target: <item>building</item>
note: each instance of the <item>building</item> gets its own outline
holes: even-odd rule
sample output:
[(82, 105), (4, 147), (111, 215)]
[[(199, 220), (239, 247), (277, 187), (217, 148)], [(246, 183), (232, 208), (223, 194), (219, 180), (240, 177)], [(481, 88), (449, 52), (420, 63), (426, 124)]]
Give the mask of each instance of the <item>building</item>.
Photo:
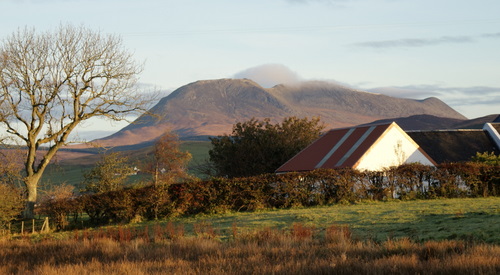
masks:
[(452, 130), (422, 131), (404, 131), (395, 123), (348, 128), (334, 129), (323, 135), (276, 170), (277, 174), (295, 171), (308, 171), (323, 168), (344, 168), (348, 167), (359, 170), (365, 170), (378, 171), (388, 167), (417, 162), (426, 165), (436, 165), (440, 163), (469, 161), (478, 152), (491, 152), (500, 155), (500, 122), (500, 116), (492, 123), (486, 123), (482, 129)]
[(277, 173), (283, 173), (295, 171), (308, 171), (323, 168), (344, 168), (348, 167), (360, 170), (381, 170), (386, 167), (395, 166), (407, 163), (419, 162), (426, 165), (436, 165), (436, 162), (407, 134), (395, 123), (368, 126), (364, 126), (349, 128), (333, 129), (322, 136), (276, 170)]
[(500, 136), (496, 127), (500, 129), (500, 123), (486, 123), (482, 129), (439, 130), (431, 131), (408, 131), (407, 134), (418, 144), (438, 163), (463, 162), (468, 161), (479, 152), (481, 153), (488, 152), (492, 152), (496, 155), (500, 155)]

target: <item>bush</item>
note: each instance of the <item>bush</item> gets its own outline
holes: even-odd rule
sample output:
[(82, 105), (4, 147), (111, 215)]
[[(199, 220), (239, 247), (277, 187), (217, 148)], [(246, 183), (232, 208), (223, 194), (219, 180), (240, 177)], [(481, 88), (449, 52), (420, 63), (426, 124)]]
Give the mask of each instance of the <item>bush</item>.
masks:
[(85, 192), (100, 193), (119, 190), (123, 188), (127, 178), (134, 173), (133, 169), (128, 163), (128, 158), (117, 152), (112, 152), (107, 154), (105, 153), (101, 155), (101, 158), (91, 170), (87, 171), (84, 175)]
[(80, 198), (84, 210), (89, 216), (91, 222), (97, 224), (115, 222), (127, 222), (134, 218), (138, 212), (134, 206), (132, 196), (130, 191), (126, 189), (115, 191), (92, 195), (88, 194), (84, 195)]
[(136, 189), (132, 191), (132, 198), (134, 207), (137, 212), (137, 216), (143, 217), (150, 220), (157, 219), (161, 217), (167, 216), (168, 209), (165, 209), (164, 205), (168, 204), (169, 200), (168, 194), (167, 185), (161, 185), (159, 186), (149, 186), (141, 188)]
[(77, 214), (82, 213), (78, 203), (74, 203), (77, 201), (72, 198), (67, 198), (57, 199), (53, 198), (45, 201), (41, 204), (41, 208), (37, 210), (43, 214), (48, 215), (55, 224), (56, 225), (56, 229), (60, 230), (64, 229), (69, 223), (67, 218), (70, 214), (74, 214), (77, 218)]
[(74, 187), (70, 185), (63, 184), (58, 186), (54, 186), (51, 190), (45, 192), (41, 200), (41, 207), (37, 208), (37, 212), (44, 214), (50, 217), (55, 224), (58, 230), (64, 229), (69, 223), (67, 217), (71, 214), (75, 214), (75, 220), (82, 211), (80, 206), (74, 198), (74, 192), (73, 194)]
[(12, 186), (6, 184), (0, 183), (0, 229), (6, 229), (9, 223), (13, 220), (20, 214), (24, 206), (24, 201), (22, 197), (22, 193), (19, 189)]
[(365, 199), (381, 200), (391, 198), (396, 194), (398, 199), (429, 198), (445, 197), (443, 198), (468, 197), (499, 195), (499, 167), (477, 163), (452, 163), (433, 167), (416, 164), (412, 164), (395, 167), (378, 172), (358, 171), (351, 169), (338, 169), (334, 170), (322, 169), (302, 173), (268, 174), (243, 178), (214, 178), (204, 181), (192, 181), (167, 185), (155, 185), (138, 188), (131, 188), (97, 194), (86, 194), (75, 199), (57, 200), (48, 200), (44, 205), (45, 212), (54, 217), (61, 227), (65, 227), (65, 218), (72, 213), (77, 214), (83, 210), (87, 213), (93, 223), (127, 222), (137, 217), (141, 217), (152, 220), (181, 215), (189, 215), (201, 213), (218, 213), (230, 211), (249, 211), (265, 208), (287, 208), (301, 206), (327, 205), (334, 203), (350, 203)]

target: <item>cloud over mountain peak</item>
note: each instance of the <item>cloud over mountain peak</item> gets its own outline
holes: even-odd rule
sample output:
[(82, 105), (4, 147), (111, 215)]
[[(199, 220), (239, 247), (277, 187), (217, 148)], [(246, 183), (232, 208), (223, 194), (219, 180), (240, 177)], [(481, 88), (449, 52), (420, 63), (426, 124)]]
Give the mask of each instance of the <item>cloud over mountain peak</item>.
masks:
[(302, 80), (302, 79), (298, 74), (287, 67), (281, 64), (264, 64), (244, 70), (235, 74), (232, 78), (241, 79), (250, 79), (254, 81), (260, 85), (265, 88), (269, 88), (279, 84), (289, 84), (296, 83)]

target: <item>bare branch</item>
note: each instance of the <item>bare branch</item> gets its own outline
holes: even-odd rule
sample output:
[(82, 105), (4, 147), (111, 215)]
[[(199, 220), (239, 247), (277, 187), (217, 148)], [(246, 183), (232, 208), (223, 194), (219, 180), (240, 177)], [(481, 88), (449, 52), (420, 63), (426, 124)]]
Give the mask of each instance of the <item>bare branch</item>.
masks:
[[(123, 120), (127, 114), (144, 112), (150, 99), (145, 99), (136, 88), (137, 76), (142, 70), (142, 66), (134, 61), (131, 54), (122, 48), (122, 41), (119, 37), (92, 31), (84, 27), (65, 26), (61, 25), (56, 32), (36, 33), (34, 29), (23, 28), (19, 30), (3, 41), (0, 47), (0, 123), (7, 129), (7, 133), (24, 141), (28, 151), (25, 163), (27, 185), (32, 184), (36, 185), (46, 166), (59, 148), (67, 144), (70, 133), (82, 122), (94, 117), (104, 117), (115, 120)], [(36, 150), (46, 144), (50, 145), (40, 161), (36, 161)]]

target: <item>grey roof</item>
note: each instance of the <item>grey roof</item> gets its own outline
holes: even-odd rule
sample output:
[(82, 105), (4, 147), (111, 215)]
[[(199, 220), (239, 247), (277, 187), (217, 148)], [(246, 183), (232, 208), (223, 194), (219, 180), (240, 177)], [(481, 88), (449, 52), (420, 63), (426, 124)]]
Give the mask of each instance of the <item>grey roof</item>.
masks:
[(432, 158), (438, 163), (455, 162), (469, 161), (478, 152), (493, 152), (498, 155), (500, 152), (500, 148), (497, 147), (485, 130), (440, 130), (438, 131), (408, 131), (407, 134)]

